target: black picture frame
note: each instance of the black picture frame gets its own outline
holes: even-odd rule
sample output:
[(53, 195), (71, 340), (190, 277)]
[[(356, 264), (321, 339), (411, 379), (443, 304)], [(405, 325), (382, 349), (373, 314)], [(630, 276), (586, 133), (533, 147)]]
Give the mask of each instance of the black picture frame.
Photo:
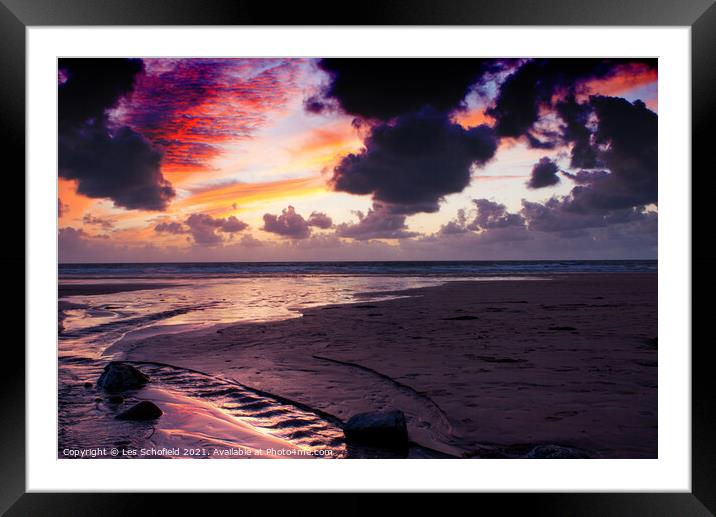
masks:
[[(337, 2), (317, 1), (279, 4), (237, 0), (0, 0), (0, 135), (7, 168), (4, 185), (13, 202), (23, 205), (25, 154), (25, 32), (28, 26), (147, 25), (441, 25), (449, 26), (468, 25), (687, 26), (691, 28), (692, 102), (692, 170), (701, 170), (698, 189), (692, 188), (692, 275), (699, 275), (692, 289), (692, 330), (700, 329), (710, 309), (707, 297), (713, 283), (708, 268), (716, 264), (716, 256), (708, 243), (697, 245), (696, 235), (711, 235), (708, 210), (716, 162), (711, 142), (716, 101), (716, 0), (482, 0), (457, 0), (438, 2), (430, 0), (367, 0), (347, 9)], [(558, 515), (625, 515), (704, 516), (716, 514), (716, 431), (714, 423), (716, 382), (710, 357), (711, 340), (692, 340), (692, 489), (690, 493), (548, 494), (478, 494), (469, 507), (482, 510), (499, 507), (501, 514)], [(0, 382), (0, 447), (0, 511), (9, 516), (44, 515), (118, 515), (141, 514), (159, 504), (164, 514), (186, 507), (189, 495), (175, 495), (25, 493), (25, 355), (18, 338), (4, 342), (7, 360)], [(0, 252), (9, 287), (16, 288), (17, 296), (7, 310), (9, 322), (19, 322), (25, 312), (24, 282), (16, 272), (25, 269), (25, 227), (17, 223), (5, 225), (7, 243)], [(365, 514), (380, 506), (373, 495), (351, 495), (341, 502), (341, 513)], [(272, 512), (284, 505), (294, 508), (312, 503), (300, 500), (310, 496), (297, 494), (289, 501), (271, 500)], [(241, 495), (243, 505), (265, 505), (265, 495)], [(225, 504), (223, 496), (212, 495), (211, 506)], [(427, 510), (423, 497), (417, 494), (414, 499)], [(690, 171), (668, 171), (683, 175), (686, 182)]]

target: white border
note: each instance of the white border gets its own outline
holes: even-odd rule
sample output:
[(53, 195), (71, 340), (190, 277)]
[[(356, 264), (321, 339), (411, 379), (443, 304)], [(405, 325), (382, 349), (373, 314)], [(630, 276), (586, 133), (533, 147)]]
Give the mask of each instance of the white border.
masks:
[[(27, 97), (28, 101), (27, 174), (27, 485), (28, 491), (125, 491), (342, 490), (613, 491), (690, 491), (690, 407), (690, 28), (275, 28), (29, 28), (27, 33)], [(129, 460), (56, 460), (56, 158), (56, 57), (61, 56), (387, 56), (659, 56), (659, 233), (659, 460), (450, 460), (248, 461), (142, 460), (141, 465)]]

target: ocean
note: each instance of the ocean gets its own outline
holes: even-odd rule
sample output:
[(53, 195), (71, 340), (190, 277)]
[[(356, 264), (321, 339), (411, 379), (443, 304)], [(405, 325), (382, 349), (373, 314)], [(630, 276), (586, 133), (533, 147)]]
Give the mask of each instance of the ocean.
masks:
[(433, 261), (427, 262), (405, 261), (353, 262), (261, 262), (163, 263), (83, 264), (59, 264), (59, 278), (159, 278), (168, 279), (188, 276), (199, 277), (242, 277), (280, 275), (396, 275), (451, 276), (497, 275), (551, 273), (628, 272), (657, 272), (657, 260), (554, 260), (548, 261)]

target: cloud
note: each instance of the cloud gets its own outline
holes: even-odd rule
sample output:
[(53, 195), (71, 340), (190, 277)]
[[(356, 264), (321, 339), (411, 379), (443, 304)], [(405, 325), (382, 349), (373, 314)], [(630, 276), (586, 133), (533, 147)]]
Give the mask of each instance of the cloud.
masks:
[(571, 173), (567, 171), (561, 171), (564, 176), (570, 179), (579, 185), (594, 183), (592, 182), (597, 181), (603, 177), (609, 175), (609, 172), (604, 170), (580, 170), (575, 173)]
[(327, 104), (336, 103), (348, 114), (370, 119), (386, 120), (428, 107), (441, 112), (451, 111), (459, 107), (472, 86), (476, 84), (482, 75), (501, 66), (501, 60), (472, 59), (387, 58), (339, 58), (320, 60), (317, 65), (329, 75), (330, 80), (321, 95), (312, 97), (306, 104), (308, 111), (321, 112)]
[(373, 207), (365, 214), (359, 211), (356, 214), (359, 220), (357, 223), (343, 223), (337, 226), (336, 233), (339, 237), (345, 237), (358, 240), (381, 239), (403, 239), (417, 236), (419, 233), (408, 231), (405, 223), (406, 215), (394, 213), (384, 205), (374, 203)]
[(230, 233), (234, 233), (239, 232), (247, 228), (248, 224), (244, 222), (239, 220), (234, 216), (230, 216), (223, 221), (219, 229), (224, 232)]
[[(536, 239), (540, 241), (559, 239), (585, 238), (590, 235), (595, 235), (593, 230), (600, 230), (599, 238), (603, 241), (611, 237), (624, 240), (627, 234), (635, 235), (634, 228), (645, 233), (639, 241), (653, 243), (656, 238), (658, 214), (643, 207), (633, 207), (616, 210), (577, 212), (570, 209), (568, 196), (561, 198), (554, 197), (543, 203), (522, 200), (522, 209), (517, 213), (509, 212), (505, 205), (485, 199), (474, 199), (475, 210), (468, 211), (464, 209), (458, 210), (456, 218), (441, 227), (435, 238), (463, 238), (470, 242), (478, 243), (471, 235), (479, 235), (481, 244), (489, 243)], [(463, 233), (468, 237), (460, 237)]]
[(443, 235), (457, 235), (465, 233), (470, 231), (467, 227), (467, 211), (464, 209), (459, 209), (455, 218), (447, 223), (441, 226), (439, 233)]
[(647, 108), (642, 101), (629, 102), (625, 99), (614, 97), (594, 96), (588, 101), (596, 119), (596, 125), (590, 138), (597, 161), (605, 169), (582, 170), (564, 175), (577, 183), (568, 196), (543, 204), (544, 208), (561, 213), (563, 217), (573, 221), (588, 221), (591, 216), (597, 220), (609, 211), (623, 211), (658, 203), (658, 116)]
[[(539, 140), (540, 132), (535, 130), (542, 109), (552, 110), (554, 95), (564, 93), (568, 96), (585, 89), (589, 81), (613, 77), (622, 72), (630, 73), (634, 67), (655, 69), (657, 65), (656, 59), (601, 59), (579, 58), (559, 58), (555, 59), (537, 59), (529, 60), (508, 77), (501, 85), (493, 106), (487, 110), (487, 114), (496, 119), (495, 129), (500, 137), (526, 137), (532, 146), (545, 148), (556, 143), (552, 141)], [(568, 110), (571, 106), (562, 106), (568, 127), (570, 116), (579, 119), (579, 114)]]
[(62, 202), (62, 201), (58, 196), (58, 218), (60, 218), (69, 211), (69, 205)]
[(180, 223), (175, 221), (170, 222), (162, 222), (156, 225), (154, 229), (157, 233), (182, 234), (189, 233), (189, 230)]
[(332, 227), (333, 223), (332, 218), (324, 213), (313, 211), (310, 215), (307, 221), (309, 226), (316, 227), (322, 229), (327, 229)]
[(569, 198), (552, 198), (544, 203), (530, 202), (526, 200), (522, 201), (523, 208), (520, 213), (525, 219), (530, 230), (544, 232), (561, 232), (564, 236), (575, 235), (574, 231), (590, 228), (603, 228), (608, 226), (652, 220), (656, 222), (656, 213), (647, 211), (642, 207), (632, 207), (612, 210), (581, 212), (573, 210), (569, 203)]
[(570, 167), (592, 169), (598, 167), (599, 163), (596, 150), (591, 143), (592, 131), (588, 128), (589, 118), (592, 112), (591, 107), (588, 103), (580, 103), (576, 102), (574, 95), (569, 95), (564, 101), (556, 103), (555, 108), (560, 117), (563, 121), (562, 132), (563, 139), (567, 142), (572, 143)]
[(161, 154), (149, 145), (143, 137), (126, 126), (111, 133), (104, 127), (91, 126), (69, 135), (59, 134), (59, 174), (64, 178), (77, 180), (77, 192), (90, 198), (107, 198), (112, 200), (116, 206), (129, 209), (164, 210), (171, 199), (176, 195), (170, 182), (164, 178), (160, 170)]
[(296, 213), (293, 206), (286, 207), (279, 216), (267, 213), (263, 215), (264, 224), (263, 231), (279, 235), (293, 239), (304, 239), (310, 236), (311, 232), (311, 228), (309, 224), (300, 214)]
[[(624, 98), (593, 96), (587, 102), (595, 120), (588, 140), (597, 164), (604, 168), (589, 170), (582, 169), (574, 173), (564, 172), (565, 176), (577, 183), (566, 197), (552, 198), (543, 203), (523, 202), (522, 214), (531, 230), (547, 232), (576, 232), (589, 228), (598, 228), (650, 220), (655, 222), (648, 228), (656, 228), (656, 217), (644, 207), (658, 204), (658, 155), (657, 142), (658, 116), (647, 108), (642, 101), (629, 102)], [(542, 185), (551, 181), (556, 177), (556, 171), (543, 158), (535, 168), (530, 182)], [(539, 164), (544, 164), (546, 171), (538, 170)]]
[(114, 228), (114, 223), (111, 219), (93, 216), (91, 213), (85, 213), (82, 219), (82, 222), (87, 225), (99, 226), (106, 230)]
[(524, 227), (524, 219), (522, 215), (509, 212), (505, 205), (486, 199), (473, 199), (475, 209), (469, 212), (464, 209), (458, 210), (456, 218), (441, 227), (439, 235), (457, 235), (465, 233), (508, 228), (520, 227)]
[(58, 149), (59, 174), (62, 178), (77, 180), (77, 192), (88, 197), (111, 199), (116, 206), (130, 209), (163, 210), (176, 194), (169, 181), (165, 179), (160, 170), (161, 153), (140, 135), (128, 126), (110, 127), (106, 112), (116, 106), (120, 99), (131, 91), (135, 78), (142, 70), (142, 60), (101, 59), (59, 59), (59, 66), (68, 79), (58, 86), (59, 138)]
[(81, 239), (88, 236), (84, 230), (71, 227), (65, 227), (58, 230), (58, 237), (60, 240), (60, 244), (64, 243), (69, 246), (75, 243)]
[(522, 226), (524, 221), (520, 215), (508, 212), (506, 206), (486, 199), (475, 199), (473, 201), (477, 209), (477, 214), (475, 218), (469, 225), (469, 229), (487, 229), (504, 228), (514, 226)]
[(403, 241), (401, 245), (413, 254), (413, 258), (435, 259), (448, 256), (454, 259), (489, 259), (506, 260), (641, 258), (656, 258), (658, 231), (658, 213), (641, 207), (588, 213), (577, 213), (566, 210), (565, 199), (553, 198), (543, 203), (536, 203), (523, 200), (521, 210), (517, 213), (510, 213), (505, 206), (485, 199), (474, 200), (475, 210), (459, 210), (456, 218), (445, 225), (435, 234)]
[(462, 191), (470, 182), (472, 165), (482, 165), (494, 156), (497, 144), (493, 131), (485, 125), (467, 129), (450, 121), (448, 116), (431, 110), (421, 112), (400, 117), (389, 123), (375, 125), (366, 138), (362, 152), (346, 155), (334, 169), (331, 184), (335, 190), (362, 195), (371, 194), (375, 202), (392, 206), (392, 211), (406, 214), (437, 211), (443, 196)]
[(304, 98), (303, 108), (309, 113), (318, 115), (319, 114), (335, 113), (339, 108), (337, 102), (333, 99), (328, 99), (319, 95), (312, 95)]
[(642, 101), (631, 103), (623, 98), (595, 96), (590, 101), (599, 122), (594, 136), (595, 142), (599, 147), (599, 160), (611, 174), (596, 174), (591, 182), (575, 188), (572, 192), (572, 208), (580, 210), (595, 209), (619, 209), (642, 205), (658, 203), (658, 116), (647, 108)]
[(547, 157), (543, 157), (532, 168), (530, 179), (527, 183), (528, 188), (533, 189), (537, 189), (557, 184), (560, 180), (559, 175), (558, 177), (559, 168), (556, 163), (551, 160)]
[(238, 243), (240, 246), (248, 248), (257, 248), (261, 247), (265, 245), (265, 243), (249, 234), (245, 234), (239, 239)]
[(81, 128), (90, 120), (98, 121), (104, 118), (107, 110), (115, 107), (119, 99), (132, 91), (136, 75), (142, 72), (144, 68), (141, 59), (76, 58), (59, 58), (58, 68), (65, 79), (59, 83), (58, 121), (60, 132)]
[(296, 92), (295, 80), (301, 65), (301, 59), (160, 59), (144, 59), (145, 72), (138, 77), (130, 99), (123, 103), (116, 116), (119, 121), (134, 128), (164, 153), (162, 165), (165, 171), (193, 171), (210, 169), (212, 160), (221, 154), (227, 143), (250, 138), (270, 120), (271, 113), (282, 108), (291, 94)]
[(64, 263), (89, 261), (100, 262), (243, 261), (264, 261), (399, 260), (539, 260), (657, 258), (657, 213), (650, 212), (643, 217), (624, 223), (567, 232), (540, 232), (517, 226), (474, 232), (470, 231), (459, 235), (434, 235), (403, 239), (390, 243), (379, 240), (358, 240), (341, 238), (332, 233), (316, 235), (304, 240), (278, 240), (258, 242), (247, 234), (218, 246), (158, 246), (150, 241), (128, 243), (112, 239), (94, 238), (78, 230), (60, 230), (60, 261)]
[(529, 229), (533, 231), (550, 232), (564, 232), (579, 229), (604, 226), (605, 219), (603, 214), (590, 212), (584, 213), (571, 212), (565, 209), (567, 205), (564, 200), (556, 198), (552, 198), (543, 203), (536, 202), (522, 201), (523, 206), (521, 212), (527, 222)]
[(227, 218), (215, 218), (206, 214), (199, 213), (197, 214), (192, 214), (185, 220), (185, 224), (189, 227), (189, 230), (195, 243), (200, 245), (211, 246), (217, 245), (224, 242), (224, 238), (217, 232), (222, 232), (230, 234), (239, 232), (247, 228), (248, 224), (238, 220), (234, 215)]

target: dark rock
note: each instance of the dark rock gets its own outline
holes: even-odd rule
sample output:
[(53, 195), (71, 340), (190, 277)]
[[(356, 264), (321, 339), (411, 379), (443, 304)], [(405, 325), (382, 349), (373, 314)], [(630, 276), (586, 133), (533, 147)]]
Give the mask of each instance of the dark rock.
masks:
[(348, 420), (343, 429), (347, 442), (366, 444), (388, 447), (407, 447), (408, 437), (405, 416), (402, 411), (396, 410), (387, 412), (367, 412), (354, 415)]
[(578, 330), (574, 327), (568, 326), (553, 326), (548, 328), (550, 329), (548, 330), (561, 331), (574, 331)]
[(463, 316), (458, 316), (446, 318), (444, 318), (444, 320), (453, 321), (460, 321), (475, 320), (479, 319), (478, 317), (469, 315), (461, 315)]
[(92, 383), (90, 382), (85, 382), (83, 385), (84, 387), (90, 389), (88, 388), (92, 388)]
[(129, 420), (136, 421), (153, 420), (159, 418), (163, 413), (161, 409), (153, 403), (149, 401), (142, 401), (115, 417), (120, 420)]
[(105, 368), (98, 380), (97, 387), (108, 391), (120, 391), (130, 389), (138, 388), (149, 382), (149, 377), (136, 368), (128, 364), (120, 362), (110, 362)]
[(107, 399), (109, 403), (116, 404), (121, 404), (124, 402), (124, 398), (122, 395), (114, 394), (115, 395), (110, 395)]
[(473, 358), (478, 359), (485, 362), (494, 363), (522, 363), (527, 361), (524, 359), (512, 358), (504, 357), (482, 356), (478, 356), (471, 354), (465, 354)]
[(362, 444), (356, 444), (346, 443), (346, 457), (353, 459), (403, 459), (408, 458), (411, 452), (411, 448), (404, 446), (397, 447), (393, 446), (388, 447)]
[(527, 458), (534, 459), (585, 459), (590, 457), (585, 453), (573, 448), (554, 445), (540, 445), (531, 449), (527, 454)]

